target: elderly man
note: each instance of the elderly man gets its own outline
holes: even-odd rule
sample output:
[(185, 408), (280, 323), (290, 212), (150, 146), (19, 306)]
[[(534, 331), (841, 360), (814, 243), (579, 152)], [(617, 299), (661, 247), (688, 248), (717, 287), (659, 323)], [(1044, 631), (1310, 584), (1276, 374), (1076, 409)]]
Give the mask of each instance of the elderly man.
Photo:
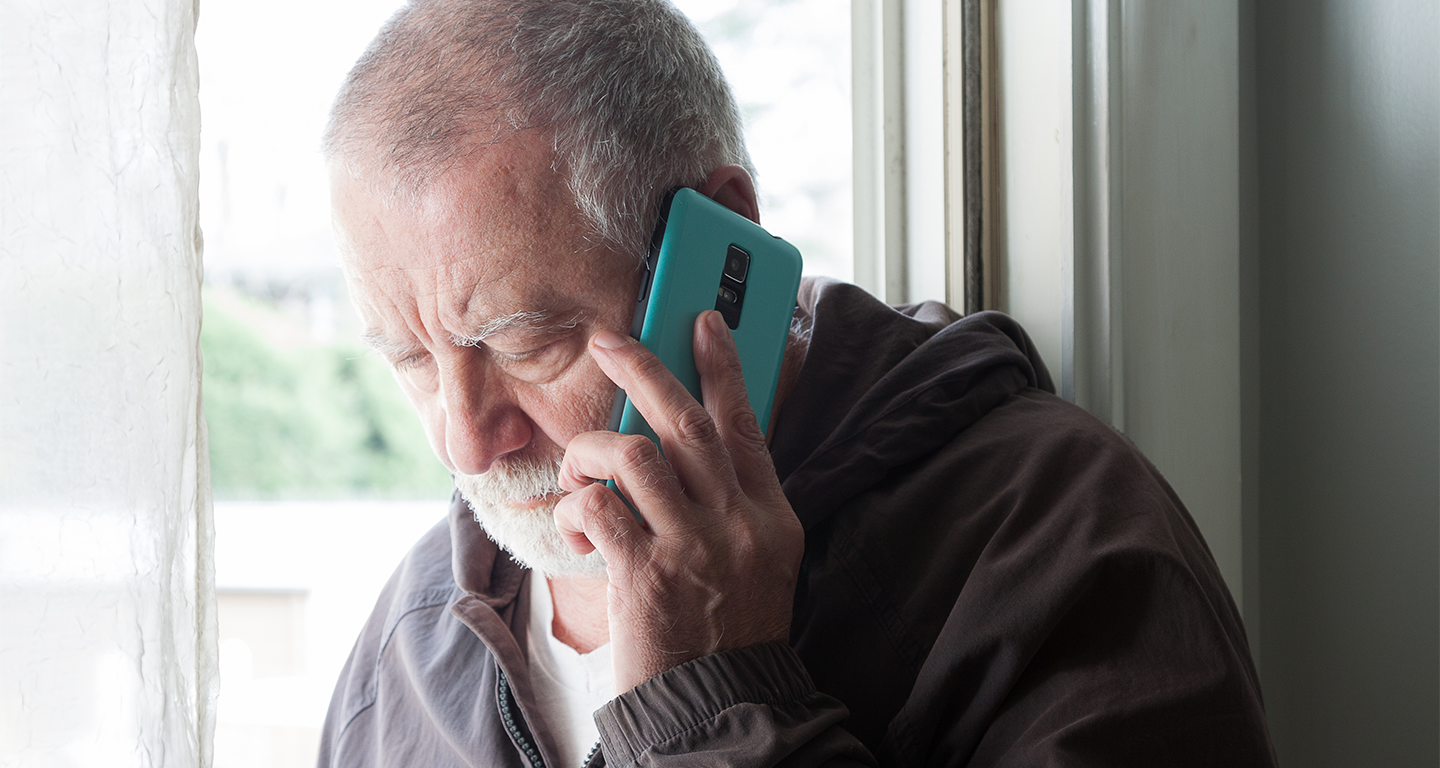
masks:
[[(700, 315), (693, 336), (704, 401), (698, 404), (646, 349), (627, 336), (647, 240), (665, 190), (687, 185), (758, 222), (758, 207), (735, 104), (712, 56), (688, 21), (660, 0), (432, 1), (400, 10), (356, 65), (335, 104), (326, 138), (344, 266), (369, 343), (389, 362), (458, 488), (448, 520), (419, 541), (388, 584), (340, 679), (324, 730), (320, 764), (457, 766), (941, 764), (1262, 765), (1273, 763), (1256, 680), (1237, 613), (1197, 530), (1163, 480), (1125, 439), (1059, 398), (1023, 330), (999, 314), (962, 318), (936, 304), (892, 310), (846, 284), (808, 281), (802, 288), (771, 424), (763, 430), (748, 407), (732, 340), (717, 312)], [(627, 392), (663, 443), (604, 431), (617, 386)], [(612, 480), (641, 513), (639, 521), (600, 480)]]

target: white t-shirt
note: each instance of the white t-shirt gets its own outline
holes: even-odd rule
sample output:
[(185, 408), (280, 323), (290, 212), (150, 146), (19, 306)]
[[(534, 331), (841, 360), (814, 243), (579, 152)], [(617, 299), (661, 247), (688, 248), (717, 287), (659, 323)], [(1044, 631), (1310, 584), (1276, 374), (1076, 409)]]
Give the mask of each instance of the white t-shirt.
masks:
[(563, 768), (579, 768), (598, 740), (598, 731), (592, 714), (615, 696), (611, 647), (608, 643), (586, 654), (581, 654), (555, 638), (553, 630), (553, 601), (547, 580), (537, 574), (532, 591), (528, 643), (532, 683), (541, 715), (558, 737)]

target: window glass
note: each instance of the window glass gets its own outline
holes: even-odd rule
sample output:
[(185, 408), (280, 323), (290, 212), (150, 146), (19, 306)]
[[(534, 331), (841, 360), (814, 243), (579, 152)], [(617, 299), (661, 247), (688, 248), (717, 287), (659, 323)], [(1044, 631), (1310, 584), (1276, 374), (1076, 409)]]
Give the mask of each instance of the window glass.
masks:
[(695, 22), (711, 45), (731, 83), (745, 119), (747, 144), (757, 171), (763, 223), (771, 233), (789, 240), (803, 252), (806, 274), (826, 275), (849, 281), (853, 277), (850, 14), (849, 3), (832, 0), (680, 0), (675, 4)]
[(331, 240), (327, 177), (317, 149), (326, 113), (343, 74), (398, 3), (393, 0), (354, 0), (336, 4), (222, 0), (204, 4), (197, 31), (202, 87), (201, 207), (205, 246), (203, 398), (209, 430), (216, 527), (216, 573), (221, 675), (215, 747), (216, 768), (313, 767), (330, 693), (357, 634), (384, 582), (409, 545), (443, 516), (450, 482), (384, 364), (361, 346)]

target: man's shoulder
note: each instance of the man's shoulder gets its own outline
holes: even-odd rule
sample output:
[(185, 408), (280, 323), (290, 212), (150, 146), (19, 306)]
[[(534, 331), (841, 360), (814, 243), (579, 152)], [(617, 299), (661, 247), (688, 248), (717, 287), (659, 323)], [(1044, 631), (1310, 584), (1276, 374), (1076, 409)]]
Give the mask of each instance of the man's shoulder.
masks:
[(1200, 542), (1200, 535), (1184, 505), (1159, 470), (1124, 433), (1075, 404), (1050, 393), (1029, 389), (1013, 394), (956, 439), (956, 451), (948, 460), (964, 463), (982, 477), (975, 480), (1010, 502), (1007, 507), (1012, 524), (1034, 527), (1041, 517), (1053, 518), (1067, 526), (1102, 526), (1108, 537), (1133, 538), (1145, 532), (1172, 531), (1160, 537), (1143, 536), (1134, 545), (1169, 551), (1176, 550), (1177, 538), (1172, 528), (1186, 529), (1178, 539)]
[(449, 519), (442, 519), (419, 539), (402, 560), (377, 602), (376, 614), (385, 608), (385, 616), (381, 628), (381, 635), (388, 639), (402, 618), (413, 611), (429, 608), (447, 606), (460, 596), (460, 591), (455, 581), (451, 564), (452, 554), (452, 541)]
[[(797, 616), (798, 648), (821, 689), (839, 696), (852, 710), (850, 729), (876, 748), (883, 734), (949, 727), (925, 712), (938, 704), (968, 697), (978, 712), (1023, 712), (1016, 723), (1037, 722), (1046, 707), (1065, 701), (1067, 717), (1105, 711), (1093, 702), (1121, 696), (1130, 673), (1164, 676), (1178, 710), (1209, 717), (1230, 704), (1249, 707), (1259, 702), (1237, 611), (1194, 523), (1159, 472), (1126, 436), (1072, 403), (1035, 387), (1021, 387), (917, 460), (894, 466), (869, 489), (852, 497), (808, 541)], [(855, 650), (895, 685), (854, 677)], [(985, 731), (981, 717), (972, 732), (953, 734), (974, 745)], [(1046, 688), (1047, 696), (1022, 697), (1011, 693), (1027, 686)], [(840, 631), (847, 637), (843, 650), (826, 638)], [(1044, 658), (1054, 677), (1029, 661)]]
[(1042, 558), (1064, 551), (1077, 557), (1077, 569), (1120, 551), (1145, 552), (1154, 557), (1199, 561), (1205, 570), (1214, 567), (1192, 518), (1159, 470), (1126, 435), (1080, 407), (1053, 394), (1034, 388), (1025, 388), (1010, 394), (929, 456), (898, 472), (890, 497), (916, 506), (914, 514), (936, 532), (962, 530), (973, 543), (985, 542), (990, 552), (975, 551), (975, 557), (1017, 547), (1032, 549)]

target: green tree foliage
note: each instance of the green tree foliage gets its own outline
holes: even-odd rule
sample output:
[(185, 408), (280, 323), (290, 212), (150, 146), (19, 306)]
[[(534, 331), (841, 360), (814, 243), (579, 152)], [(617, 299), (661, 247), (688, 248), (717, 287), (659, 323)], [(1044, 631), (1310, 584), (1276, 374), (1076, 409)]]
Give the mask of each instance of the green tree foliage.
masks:
[(204, 357), (203, 400), (208, 425), (213, 489), (221, 498), (273, 498), (372, 497), (409, 498), (443, 497), (450, 488), (449, 475), (433, 455), (417, 419), (383, 363), (357, 343), (316, 344), (272, 307), (226, 289), (205, 287), (201, 344)]

